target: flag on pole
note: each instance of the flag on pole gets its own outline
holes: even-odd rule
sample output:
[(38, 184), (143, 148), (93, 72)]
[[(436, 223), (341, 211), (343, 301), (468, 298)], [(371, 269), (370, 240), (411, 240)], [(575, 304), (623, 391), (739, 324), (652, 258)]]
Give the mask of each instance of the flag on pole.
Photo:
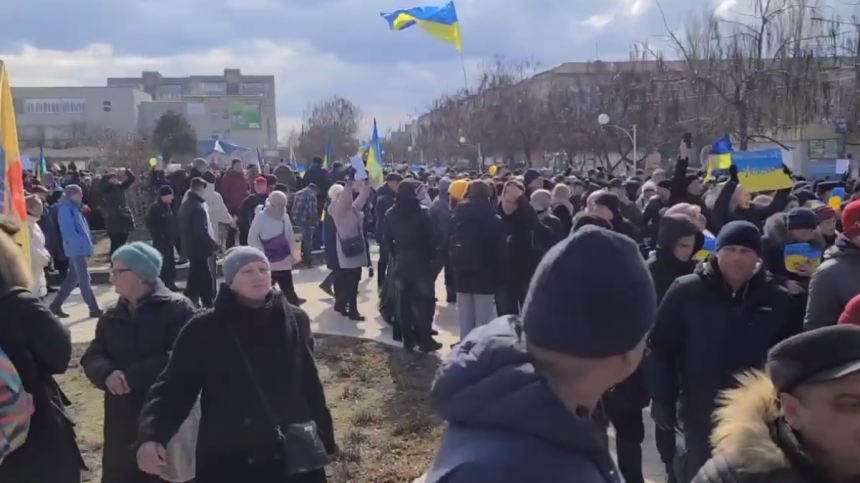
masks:
[(323, 168), (328, 169), (332, 162), (333, 162), (332, 157), (331, 143), (327, 142), (326, 144), (324, 157), (323, 162)]
[(22, 228), (16, 236), (16, 243), (21, 247), (28, 266), (30, 265), (30, 259), (29, 236), (27, 226), (27, 215), (25, 203), (25, 195), (23, 183), (23, 171), (21, 163), (14, 109), (10, 85), (5, 63), (0, 60), (0, 212), (16, 220)]
[(291, 168), (294, 172), (298, 170), (297, 160), (294, 149), (291, 145), (290, 147), (289, 156), (289, 164)]
[(382, 160), (376, 120), (374, 118), (372, 135), (368, 146), (366, 167), (368, 174), (368, 179), (370, 184), (373, 188), (377, 188), (384, 184), (384, 177), (382, 167)]
[(458, 51), (462, 52), (462, 45), (459, 24), (454, 2), (450, 1), (444, 7), (415, 7), (407, 9), (399, 9), (390, 13), (380, 13), (381, 17), (387, 21), (391, 30), (398, 31), (417, 25), (434, 38), (446, 42), (454, 44)]
[(42, 175), (47, 171), (46, 166), (46, 161), (44, 155), (44, 151), (42, 146), (40, 146), (40, 151), (38, 163), (35, 169), (35, 173), (36, 179), (41, 180)]

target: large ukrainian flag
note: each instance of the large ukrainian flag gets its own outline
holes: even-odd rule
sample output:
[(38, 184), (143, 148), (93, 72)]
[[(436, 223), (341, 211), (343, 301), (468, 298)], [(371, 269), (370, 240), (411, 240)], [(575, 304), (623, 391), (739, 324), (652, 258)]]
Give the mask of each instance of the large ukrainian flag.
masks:
[(455, 44), (458, 51), (462, 52), (461, 38), (458, 19), (453, 1), (442, 7), (416, 7), (408, 9), (400, 9), (393, 12), (380, 14), (388, 23), (392, 30), (404, 30), (416, 24), (436, 39)]
[(21, 247), (29, 267), (30, 261), (29, 234), (27, 228), (27, 215), (25, 203), (25, 195), (23, 183), (23, 167), (21, 163), (13, 102), (8, 73), (4, 62), (0, 60), (0, 212), (16, 220), (22, 228), (16, 236), (16, 241)]

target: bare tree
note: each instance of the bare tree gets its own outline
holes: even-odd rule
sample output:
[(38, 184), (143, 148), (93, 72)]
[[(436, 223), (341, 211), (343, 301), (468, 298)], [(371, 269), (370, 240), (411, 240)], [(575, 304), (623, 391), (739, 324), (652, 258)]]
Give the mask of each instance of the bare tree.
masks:
[(303, 115), (302, 130), (298, 138), (297, 154), (303, 159), (309, 159), (317, 155), (322, 156), (325, 152), (327, 145), (331, 144), (332, 154), (336, 159), (355, 154), (358, 148), (358, 133), (363, 117), (363, 111), (352, 102), (339, 96), (333, 96), (332, 98), (318, 102), (309, 106)]
[(740, 149), (746, 149), (751, 138), (821, 120), (829, 108), (824, 100), (828, 72), (834, 69), (834, 60), (821, 50), (829, 38), (826, 28), (813, 19), (821, 15), (820, 9), (812, 2), (805, 0), (747, 0), (745, 11), (728, 19), (710, 11), (700, 19), (689, 22), (683, 33), (677, 34), (667, 27), (674, 48), (682, 61), (664, 63), (670, 72), (674, 72), (679, 89), (707, 111), (701, 120), (713, 130), (730, 133), (740, 141)]

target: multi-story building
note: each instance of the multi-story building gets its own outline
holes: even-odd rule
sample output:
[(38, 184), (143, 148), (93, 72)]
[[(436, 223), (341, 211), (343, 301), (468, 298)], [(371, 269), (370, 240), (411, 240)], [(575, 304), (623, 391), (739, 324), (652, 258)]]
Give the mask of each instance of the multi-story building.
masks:
[(88, 140), (113, 139), (137, 135), (140, 104), (152, 100), (150, 95), (134, 87), (124, 87), (12, 87), (12, 94), (19, 140), (22, 148), (41, 146), (60, 149), (74, 146)]
[(149, 94), (153, 100), (141, 109), (139, 120), (139, 130), (144, 133), (151, 132), (159, 116), (169, 110), (184, 114), (197, 132), (198, 139), (219, 139), (251, 149), (277, 146), (277, 120), (274, 75), (243, 75), (239, 69), (225, 69), (223, 75), (193, 75), (185, 77), (164, 77), (159, 72), (143, 71), (141, 77), (129, 78), (109, 78), (106, 83), (110, 86), (132, 86)]

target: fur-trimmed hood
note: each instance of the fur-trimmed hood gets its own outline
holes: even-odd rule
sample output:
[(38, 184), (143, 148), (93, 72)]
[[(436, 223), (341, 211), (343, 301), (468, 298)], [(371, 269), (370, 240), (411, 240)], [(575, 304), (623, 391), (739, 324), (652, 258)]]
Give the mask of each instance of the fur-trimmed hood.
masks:
[[(781, 212), (768, 217), (764, 226), (764, 234), (777, 246), (783, 247), (788, 244), (793, 243), (797, 243), (790, 234), (787, 225), (786, 214)], [(816, 230), (814, 238), (808, 242), (812, 247), (823, 252), (828, 247), (821, 233)]]
[(754, 473), (764, 473), (792, 467), (790, 461), (771, 436), (773, 425), (781, 416), (775, 389), (771, 380), (762, 372), (756, 371), (743, 374), (738, 377), (740, 385), (736, 388), (725, 391), (721, 394), (719, 408), (714, 412), (715, 428), (711, 436), (711, 443), (715, 454), (722, 454), (742, 462), (744, 469)]

